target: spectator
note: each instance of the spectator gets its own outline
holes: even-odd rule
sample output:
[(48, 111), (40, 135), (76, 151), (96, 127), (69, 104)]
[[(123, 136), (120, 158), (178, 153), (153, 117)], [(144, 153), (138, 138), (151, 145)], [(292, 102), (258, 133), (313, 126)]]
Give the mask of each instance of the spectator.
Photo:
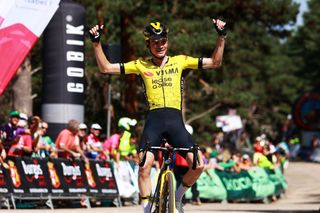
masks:
[(40, 137), (38, 133), (38, 131), (40, 127), (41, 119), (39, 116), (30, 116), (28, 120), (28, 132), (30, 133), (32, 140), (32, 145), (34, 149), (36, 147)]
[(240, 151), (241, 154), (251, 154), (251, 155), (253, 154), (253, 150), (252, 145), (248, 136), (247, 132), (246, 131), (242, 131), (240, 136), (236, 143), (236, 147), (238, 151)]
[(55, 145), (57, 149), (58, 153), (58, 157), (61, 157), (69, 159), (78, 158), (82, 157), (86, 162), (87, 163), (88, 163), (88, 159), (87, 158), (84, 154), (80, 146), (79, 138), (77, 134), (78, 134), (79, 121), (73, 120), (73, 119), (68, 122), (66, 129), (63, 129), (59, 134), (55, 142)]
[(120, 154), (120, 158), (124, 159), (125, 160), (131, 160), (130, 156), (132, 156), (133, 157), (137, 155), (136, 145), (137, 143), (137, 136), (138, 135), (134, 134), (129, 133), (131, 132), (125, 131), (124, 132), (120, 139), (119, 150)]
[(3, 146), (7, 154), (9, 150), (12, 144), (14, 144), (18, 142), (16, 137), (17, 131), (16, 133), (17, 127), (17, 125), (20, 119), (20, 113), (17, 111), (13, 111), (9, 113), (9, 122), (3, 126), (1, 128), (2, 136), (2, 140)]
[(1, 138), (0, 136), (0, 163), (5, 169), (9, 169), (9, 165), (5, 162), (4, 163), (5, 158), (6, 160), (7, 154), (2, 144), (2, 132), (0, 132), (1, 136), (0, 134)]
[(47, 135), (46, 134), (48, 127), (49, 127), (47, 122), (42, 121), (40, 124), (40, 126), (37, 132), (38, 135), (39, 133), (39, 140), (35, 149), (36, 154), (37, 152), (36, 156), (43, 158), (49, 157), (56, 158), (57, 156), (55, 145), (51, 138)]
[(132, 140), (132, 131), (131, 127), (133, 127), (137, 124), (137, 120), (126, 117), (121, 117), (118, 122), (118, 126), (123, 132), (123, 134), (121, 136), (119, 145), (120, 157), (123, 159), (125, 159), (127, 155), (129, 155), (131, 152), (134, 156), (135, 155), (137, 154), (136, 149), (136, 141), (137, 137), (135, 136), (134, 135)]
[(84, 123), (80, 123), (79, 125), (79, 129), (78, 134), (80, 145), (83, 151), (86, 152), (87, 152), (86, 141), (85, 141), (87, 137), (87, 125)]
[(88, 158), (95, 159), (100, 159), (102, 160), (109, 159), (109, 157), (108, 152), (103, 149), (103, 145), (101, 141), (100, 140), (100, 132), (102, 129), (102, 128), (99, 124), (95, 123), (93, 125), (92, 123), (90, 130), (90, 134), (87, 136), (86, 143), (87, 150), (86, 154)]
[(224, 136), (223, 132), (220, 132), (216, 133), (213, 135), (212, 142), (213, 149), (217, 151), (218, 153), (222, 153), (223, 151), (222, 145), (221, 145), (223, 141)]
[(310, 155), (310, 160), (316, 162), (320, 162), (320, 141), (319, 136), (315, 135), (314, 134), (311, 140), (311, 141), (312, 151), (313, 149), (311, 156)]
[(247, 154), (243, 154), (240, 161), (239, 165), (241, 170), (249, 170), (252, 166), (252, 162), (249, 155)]
[(231, 172), (234, 172), (239, 173), (241, 171), (240, 164), (240, 153), (233, 153), (229, 159), (227, 161), (219, 163), (219, 167), (220, 165), (223, 169), (224, 170)]
[(209, 157), (209, 167), (213, 169), (223, 170), (225, 169), (218, 164), (219, 160), (218, 158), (219, 154), (216, 150), (212, 150)]
[(235, 163), (234, 164), (230, 169), (230, 171), (238, 173), (242, 172), (241, 171), (240, 162), (241, 164), (241, 154), (237, 152), (238, 153), (234, 153), (232, 156), (231, 161)]
[(254, 148), (255, 152), (253, 156), (253, 164), (261, 167), (270, 169), (274, 169), (274, 167), (273, 163), (269, 160), (265, 154), (269, 152), (265, 149), (265, 142), (262, 137), (257, 137), (255, 140)]
[(298, 156), (300, 149), (301, 146), (300, 139), (298, 136), (299, 135), (294, 134), (289, 140), (289, 144), (290, 156), (291, 160), (296, 160)]
[(119, 162), (120, 158), (120, 154), (119, 149), (120, 139), (123, 134), (124, 130), (120, 128), (119, 127), (118, 131), (105, 140), (104, 139), (103, 148), (105, 150), (107, 150), (111, 158), (115, 160), (115, 162)]
[(18, 143), (13, 143), (10, 147), (8, 152), (8, 156), (31, 156), (33, 151), (32, 140), (32, 138), (30, 134), (30, 131), (27, 126), (27, 117), (25, 114), (21, 113), (19, 115), (19, 120), (18, 122), (16, 131), (17, 133), (15, 140)]

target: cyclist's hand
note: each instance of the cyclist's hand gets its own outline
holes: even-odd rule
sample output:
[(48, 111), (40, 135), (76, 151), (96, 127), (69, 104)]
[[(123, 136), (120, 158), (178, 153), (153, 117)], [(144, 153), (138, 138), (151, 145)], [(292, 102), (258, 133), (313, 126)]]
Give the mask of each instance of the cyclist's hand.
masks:
[(96, 25), (90, 29), (89, 32), (90, 38), (93, 43), (99, 43), (102, 32), (104, 26), (102, 25), (98, 26), (100, 25)]
[(226, 23), (218, 19), (216, 19), (212, 18), (213, 23), (215, 24), (215, 28), (217, 32), (220, 36), (226, 36), (227, 34), (227, 27)]

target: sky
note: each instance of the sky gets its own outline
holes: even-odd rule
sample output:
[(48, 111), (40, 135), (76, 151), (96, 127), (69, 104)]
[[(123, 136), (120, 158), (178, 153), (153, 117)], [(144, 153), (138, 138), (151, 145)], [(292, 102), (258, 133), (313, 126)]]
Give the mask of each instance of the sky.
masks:
[(303, 13), (308, 10), (307, 1), (309, 0), (294, 0), (299, 3), (300, 3), (300, 11), (297, 18), (297, 24), (295, 25), (300, 26), (303, 24)]

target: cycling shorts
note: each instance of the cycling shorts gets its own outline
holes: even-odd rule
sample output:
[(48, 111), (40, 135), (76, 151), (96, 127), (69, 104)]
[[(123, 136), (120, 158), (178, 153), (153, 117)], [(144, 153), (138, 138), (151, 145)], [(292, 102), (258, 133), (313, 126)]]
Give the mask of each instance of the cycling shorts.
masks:
[[(165, 138), (170, 145), (174, 147), (183, 148), (189, 148), (193, 146), (194, 142), (191, 136), (186, 129), (183, 121), (182, 114), (181, 110), (176, 109), (172, 108), (159, 108), (161, 109), (156, 109), (149, 111), (141, 139), (139, 145), (139, 153), (143, 150), (147, 141), (149, 141), (152, 146), (160, 146), (163, 138)], [(185, 157), (186, 153), (181, 153), (182, 156)]]

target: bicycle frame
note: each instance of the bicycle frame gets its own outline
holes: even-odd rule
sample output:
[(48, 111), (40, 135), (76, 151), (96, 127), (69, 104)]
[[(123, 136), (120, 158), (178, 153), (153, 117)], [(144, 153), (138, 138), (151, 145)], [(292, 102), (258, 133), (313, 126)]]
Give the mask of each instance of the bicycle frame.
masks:
[[(152, 210), (155, 201), (156, 205), (155, 209), (159, 212), (167, 212), (162, 209), (164, 205), (162, 202), (167, 202), (162, 199), (166, 197), (164, 193), (170, 193), (169, 198), (169, 208), (172, 209), (171, 212), (175, 211), (175, 187), (173, 183), (174, 175), (170, 168), (170, 164), (172, 163), (172, 157), (175, 152), (183, 151), (186, 152), (193, 152), (194, 156), (192, 169), (195, 169), (198, 162), (199, 164), (198, 153), (199, 148), (196, 144), (190, 148), (166, 148), (162, 146), (158, 147), (152, 147), (148, 142), (144, 150), (144, 155), (141, 162), (140, 161), (139, 166), (143, 166), (146, 159), (146, 155), (147, 151), (162, 151), (162, 164), (159, 175), (155, 192), (153, 196), (151, 205), (150, 210)], [(169, 187), (168, 192), (164, 191), (165, 187)], [(165, 183), (168, 183), (169, 186), (165, 186)]]

